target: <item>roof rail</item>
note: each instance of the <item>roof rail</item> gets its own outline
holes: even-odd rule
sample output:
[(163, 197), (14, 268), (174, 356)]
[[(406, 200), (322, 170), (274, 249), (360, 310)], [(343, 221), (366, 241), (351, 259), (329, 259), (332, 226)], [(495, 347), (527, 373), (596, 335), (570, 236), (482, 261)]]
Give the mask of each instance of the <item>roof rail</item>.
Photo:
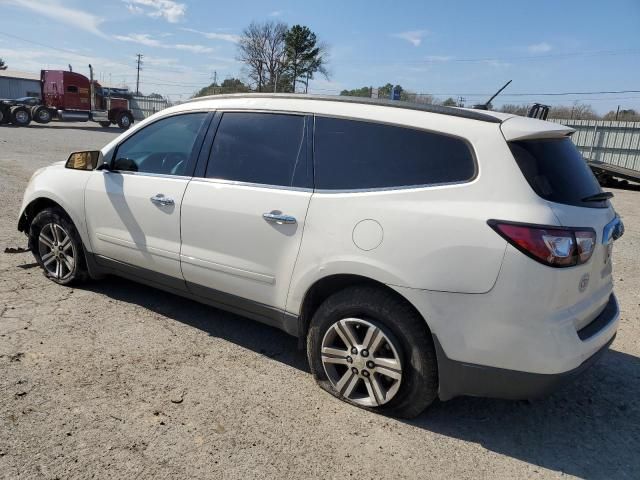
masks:
[(240, 93), (236, 94), (225, 94), (200, 97), (190, 100), (187, 103), (218, 99), (251, 98), (264, 98), (285, 99), (308, 100), (330, 101), (380, 106), (399, 108), (421, 111), (469, 119), (492, 123), (501, 123), (502, 120), (491, 115), (476, 111), (444, 106), (438, 105), (424, 105), (401, 101), (395, 101), (383, 99), (375, 99), (364, 97), (360, 97), (329, 95), (297, 94), (282, 93)]

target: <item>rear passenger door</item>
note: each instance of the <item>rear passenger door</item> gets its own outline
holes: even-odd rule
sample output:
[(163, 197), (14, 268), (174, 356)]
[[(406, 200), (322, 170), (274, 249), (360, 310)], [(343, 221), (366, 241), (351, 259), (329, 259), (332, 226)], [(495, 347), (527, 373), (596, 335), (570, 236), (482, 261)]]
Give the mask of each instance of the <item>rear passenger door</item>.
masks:
[(312, 173), (309, 117), (297, 114), (249, 112), (218, 112), (210, 130), (215, 132), (208, 162), (188, 185), (183, 199), (181, 225), (182, 238), (181, 261), (183, 274), (189, 289), (194, 293), (237, 308), (266, 316), (285, 307), (290, 279), (299, 250), (312, 188)]

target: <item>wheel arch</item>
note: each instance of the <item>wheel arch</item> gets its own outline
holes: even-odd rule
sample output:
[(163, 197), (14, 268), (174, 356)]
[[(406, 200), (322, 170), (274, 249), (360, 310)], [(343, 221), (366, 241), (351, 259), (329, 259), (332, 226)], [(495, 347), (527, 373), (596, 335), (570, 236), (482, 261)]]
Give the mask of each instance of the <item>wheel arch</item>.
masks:
[(369, 285), (388, 292), (410, 307), (419, 317), (423, 319), (425, 328), (431, 337), (431, 329), (427, 320), (412, 303), (404, 296), (396, 290), (381, 282), (372, 278), (355, 274), (333, 274), (321, 278), (315, 281), (305, 292), (301, 305), (298, 320), (299, 324), (298, 329), (299, 345), (304, 345), (312, 316), (324, 301), (332, 295), (346, 288), (356, 285)]
[(58, 208), (64, 212), (67, 216), (73, 222), (69, 214), (61, 204), (47, 197), (38, 197), (30, 202), (24, 209), (21, 214), (18, 223), (18, 230), (27, 234), (28, 234), (31, 223), (37, 214), (41, 211), (47, 208)]

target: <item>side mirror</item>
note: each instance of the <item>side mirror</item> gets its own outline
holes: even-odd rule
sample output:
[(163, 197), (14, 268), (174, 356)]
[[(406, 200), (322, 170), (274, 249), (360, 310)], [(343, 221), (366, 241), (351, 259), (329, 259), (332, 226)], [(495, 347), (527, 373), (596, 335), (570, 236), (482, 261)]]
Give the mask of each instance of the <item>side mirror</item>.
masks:
[(70, 155), (66, 163), (65, 167), (67, 168), (81, 170), (95, 170), (102, 155), (100, 151), (83, 151), (81, 152), (75, 152)]

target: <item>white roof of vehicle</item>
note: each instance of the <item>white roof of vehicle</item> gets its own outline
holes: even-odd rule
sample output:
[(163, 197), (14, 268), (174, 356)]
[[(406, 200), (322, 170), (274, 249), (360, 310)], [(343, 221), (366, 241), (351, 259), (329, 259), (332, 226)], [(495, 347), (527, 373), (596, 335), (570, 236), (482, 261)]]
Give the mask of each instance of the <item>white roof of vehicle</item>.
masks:
[(358, 118), (360, 112), (363, 118), (370, 118), (374, 115), (384, 121), (395, 123), (401, 118), (402, 110), (406, 111), (406, 116), (415, 119), (416, 114), (442, 115), (442, 126), (450, 125), (460, 119), (467, 125), (472, 126), (468, 121), (498, 124), (507, 141), (535, 138), (550, 138), (570, 135), (574, 130), (560, 124), (499, 112), (433, 105), (422, 105), (405, 102), (357, 97), (292, 94), (279, 94), (249, 93), (247, 94), (215, 95), (197, 98), (168, 109), (164, 112), (192, 110), (195, 106), (207, 108), (229, 108), (263, 110), (275, 109), (289, 111), (297, 111), (323, 115), (337, 115)]

